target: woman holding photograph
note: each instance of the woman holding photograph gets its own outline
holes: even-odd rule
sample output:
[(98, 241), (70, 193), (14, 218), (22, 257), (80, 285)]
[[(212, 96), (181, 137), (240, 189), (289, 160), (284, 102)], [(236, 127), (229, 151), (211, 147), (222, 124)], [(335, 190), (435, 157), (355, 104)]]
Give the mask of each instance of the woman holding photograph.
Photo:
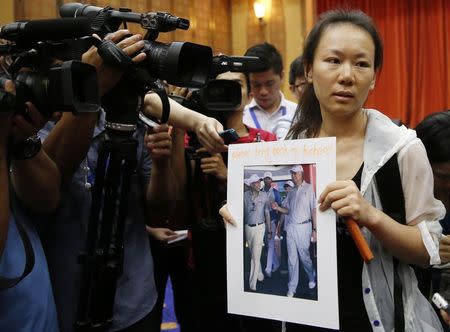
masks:
[[(424, 147), (414, 131), (394, 125), (389, 118), (375, 110), (362, 108), (369, 93), (375, 87), (376, 77), (382, 65), (383, 51), (382, 41), (370, 17), (359, 11), (336, 10), (323, 14), (307, 37), (303, 54), (307, 85), (288, 135), (290, 139), (305, 138), (336, 137), (336, 167), (337, 181), (329, 184), (318, 198), (321, 212), (331, 208), (337, 213), (337, 253), (340, 331), (404, 331), (425, 332), (442, 331), (441, 324), (429, 303), (420, 293), (414, 273), (409, 264), (424, 266), (440, 263), (438, 244), (441, 233), (439, 221), (446, 213), (441, 202), (435, 199), (433, 193), (433, 176)], [(383, 212), (379, 188), (374, 177), (380, 169), (391, 157), (396, 158), (404, 197), (405, 223), (393, 219)], [(371, 263), (364, 263), (344, 225), (343, 218), (351, 218), (358, 223), (375, 256)], [(327, 331), (319, 328), (287, 324), (287, 331)], [(400, 286), (401, 292), (394, 292)], [(320, 221), (317, 226), (320, 234)]]
[[(361, 11), (332, 11), (324, 14), (308, 35), (303, 55), (307, 86), (289, 134), (290, 139), (336, 136), (336, 167), (337, 181), (328, 185), (319, 197), (320, 211), (332, 208), (338, 216), (337, 228), (338, 282), (341, 331), (389, 331), (401, 329), (400, 320), (404, 317), (404, 331), (441, 331), (441, 326), (429, 303), (418, 290), (414, 273), (408, 264), (423, 266), (439, 263), (438, 242), (441, 230), (438, 222), (445, 213), (442, 203), (433, 197), (433, 175), (423, 145), (412, 130), (397, 126), (379, 111), (363, 108), (369, 92), (374, 89), (377, 74), (381, 68), (383, 57), (382, 41), (371, 19)], [(405, 202), (406, 224), (393, 219), (383, 212), (375, 179), (376, 172), (396, 153)], [(359, 224), (375, 256), (370, 263), (364, 264), (351, 237), (340, 227), (342, 218), (351, 218)], [(400, 275), (403, 313), (395, 315), (394, 277), (395, 268)], [(399, 260), (398, 269), (394, 267), (393, 257)], [(315, 327), (308, 329), (303, 327), (300, 331), (316, 331)], [(298, 327), (293, 327), (287, 331), (295, 331)]]

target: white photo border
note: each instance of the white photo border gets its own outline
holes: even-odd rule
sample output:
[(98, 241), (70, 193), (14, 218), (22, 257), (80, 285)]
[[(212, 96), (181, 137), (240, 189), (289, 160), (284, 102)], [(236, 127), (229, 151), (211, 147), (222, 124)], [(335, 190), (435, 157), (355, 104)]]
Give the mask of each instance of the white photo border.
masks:
[(228, 312), (231, 313), (334, 329), (339, 329), (337, 273), (335, 212), (329, 209), (323, 213), (317, 208), (317, 301), (311, 300), (250, 292), (245, 292), (244, 288), (243, 219), (243, 191), (244, 168), (248, 166), (303, 164), (316, 164), (316, 188), (318, 197), (328, 184), (336, 179), (336, 142), (335, 138), (318, 138), (229, 145), (227, 202), (228, 208), (237, 223), (237, 227), (227, 226), (227, 262)]

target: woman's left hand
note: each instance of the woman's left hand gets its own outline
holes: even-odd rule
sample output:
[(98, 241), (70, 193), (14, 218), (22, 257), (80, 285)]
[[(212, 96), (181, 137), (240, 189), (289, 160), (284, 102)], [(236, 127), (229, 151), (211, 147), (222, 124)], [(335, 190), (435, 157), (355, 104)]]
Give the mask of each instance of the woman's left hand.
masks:
[(219, 213), (222, 217), (225, 225), (228, 224), (235, 226), (237, 225), (236, 221), (234, 220), (227, 206), (227, 204), (225, 204), (219, 211)]
[(372, 219), (371, 217), (376, 209), (365, 200), (354, 181), (350, 180), (346, 180), (344, 181), (336, 181), (329, 184), (319, 197), (318, 203), (320, 203), (319, 210), (324, 211), (331, 207), (338, 215), (355, 220), (360, 226), (368, 226)]

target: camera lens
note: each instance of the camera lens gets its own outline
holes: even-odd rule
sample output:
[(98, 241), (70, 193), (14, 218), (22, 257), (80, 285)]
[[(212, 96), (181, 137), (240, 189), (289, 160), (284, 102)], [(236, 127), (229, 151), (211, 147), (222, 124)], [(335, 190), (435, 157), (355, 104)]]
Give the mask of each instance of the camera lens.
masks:
[(149, 41), (145, 41), (144, 51), (147, 55), (146, 64), (151, 75), (160, 79), (164, 79), (171, 84), (179, 86), (196, 87), (201, 87), (206, 84), (211, 67), (212, 59), (212, 51), (210, 47), (186, 42), (175, 42), (167, 44)]

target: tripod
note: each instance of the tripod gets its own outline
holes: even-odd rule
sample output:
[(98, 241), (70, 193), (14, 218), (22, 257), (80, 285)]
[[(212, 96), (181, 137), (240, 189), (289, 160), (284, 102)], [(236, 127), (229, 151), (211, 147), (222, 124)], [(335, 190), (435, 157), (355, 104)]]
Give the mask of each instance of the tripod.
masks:
[(128, 206), (131, 176), (136, 170), (137, 163), (136, 156), (138, 142), (127, 132), (122, 132), (115, 130), (107, 129), (105, 137), (100, 147), (95, 175), (95, 184), (93, 188), (91, 212), (88, 227), (86, 251), (80, 255), (80, 262), (83, 266), (82, 273), (82, 286), (80, 296), (76, 326), (76, 331), (106, 331), (112, 322), (114, 301), (117, 281), (122, 272), (124, 247), (123, 242), (124, 229)]
[(81, 332), (106, 331), (112, 324), (114, 304), (117, 282), (123, 270), (124, 250), (124, 230), (128, 207), (131, 178), (137, 170), (137, 158), (138, 140), (132, 137), (137, 128), (138, 114), (144, 95), (143, 91), (148, 89), (138, 89), (127, 78), (123, 77), (116, 86), (102, 100), (102, 105), (106, 112), (106, 133), (100, 145), (95, 175), (95, 181), (92, 194), (92, 203), (87, 235), (86, 251), (80, 254), (80, 264), (82, 264), (82, 282), (75, 329)]
[(100, 146), (95, 174), (95, 183), (93, 187), (92, 202), (87, 235), (86, 252), (80, 253), (79, 260), (82, 265), (82, 282), (75, 326), (75, 330), (81, 332), (105, 332), (112, 325), (114, 304), (117, 282), (123, 270), (124, 248), (124, 230), (128, 207), (131, 178), (137, 170), (137, 156), (138, 141), (132, 137), (136, 130), (139, 117), (138, 113), (142, 106), (146, 91), (152, 90), (160, 96), (162, 103), (162, 116), (161, 123), (167, 121), (170, 111), (169, 102), (163, 86), (157, 81), (148, 79), (146, 75), (137, 76), (143, 72), (135, 69), (129, 71), (107, 95), (102, 98), (102, 105), (106, 112), (106, 134)]

